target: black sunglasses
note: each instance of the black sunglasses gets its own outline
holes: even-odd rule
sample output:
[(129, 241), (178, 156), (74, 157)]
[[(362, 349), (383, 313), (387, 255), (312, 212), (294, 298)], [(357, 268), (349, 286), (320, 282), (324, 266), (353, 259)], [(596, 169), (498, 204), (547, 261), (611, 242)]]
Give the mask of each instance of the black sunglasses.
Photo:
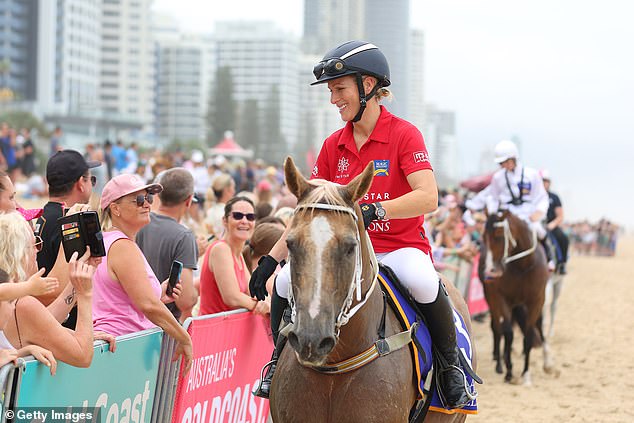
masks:
[(342, 74), (348, 71), (355, 71), (360, 72), (363, 70), (358, 68), (347, 65), (344, 61), (338, 58), (334, 58), (317, 63), (314, 67), (313, 70), (314, 77), (319, 80), (320, 77), (325, 74), (327, 76), (334, 76)]
[(255, 219), (255, 214), (253, 213), (244, 213), (235, 211), (231, 213), (231, 214), (234, 219), (238, 221), (242, 220), (245, 216), (246, 217), (248, 221), (254, 221)]
[(136, 202), (137, 207), (142, 207), (144, 204), (146, 200), (150, 205), (153, 204), (153, 197), (154, 195), (150, 193), (145, 193), (147, 194), (138, 194), (134, 200), (129, 200), (132, 202)]

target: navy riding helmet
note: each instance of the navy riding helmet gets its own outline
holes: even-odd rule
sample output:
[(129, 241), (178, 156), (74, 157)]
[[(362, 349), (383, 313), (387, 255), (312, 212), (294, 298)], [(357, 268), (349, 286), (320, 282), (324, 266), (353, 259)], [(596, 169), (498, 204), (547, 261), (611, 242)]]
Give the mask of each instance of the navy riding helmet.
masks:
[[(319, 84), (348, 75), (355, 75), (358, 87), (361, 107), (352, 122), (356, 122), (361, 118), (366, 106), (367, 98), (372, 98), (379, 88), (390, 86), (390, 72), (388, 63), (386, 58), (379, 48), (373, 44), (363, 41), (349, 41), (327, 52), (321, 61), (314, 66), (313, 73), (316, 79), (311, 85)], [(365, 94), (362, 82), (362, 75), (369, 75), (377, 78), (378, 82), (369, 94)]]

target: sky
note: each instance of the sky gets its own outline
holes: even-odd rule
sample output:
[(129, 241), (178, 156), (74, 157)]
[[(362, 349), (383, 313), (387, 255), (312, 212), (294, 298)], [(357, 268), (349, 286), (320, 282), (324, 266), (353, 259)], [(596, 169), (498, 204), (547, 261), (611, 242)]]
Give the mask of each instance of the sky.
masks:
[[(456, 132), (462, 172), (464, 176), (476, 173), (481, 149), (491, 149), (500, 140), (516, 135), (521, 143), (521, 161), (532, 168), (548, 168), (553, 178), (552, 190), (561, 196), (567, 218), (596, 220), (605, 216), (634, 230), (634, 109), (634, 26), (630, 23), (634, 15), (634, 2), (627, 0), (534, 0), (525, 2), (502, 0), (411, 0), (411, 27), (425, 30), (425, 100), (456, 113)], [(270, 20), (298, 36), (302, 33), (303, 0), (241, 0), (225, 3), (190, 0), (154, 0), (154, 9), (173, 16), (184, 31), (209, 32), (216, 20)]]

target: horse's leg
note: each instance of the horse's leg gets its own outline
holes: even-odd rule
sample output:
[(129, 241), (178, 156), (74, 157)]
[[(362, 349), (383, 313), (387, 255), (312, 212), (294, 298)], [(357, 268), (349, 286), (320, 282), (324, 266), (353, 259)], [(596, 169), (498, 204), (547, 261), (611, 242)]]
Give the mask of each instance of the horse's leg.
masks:
[(503, 311), (502, 332), (504, 336), (504, 358), (507, 372), (505, 376), (505, 381), (509, 383), (512, 379), (512, 364), (511, 357), (513, 337), (513, 329), (511, 311), (510, 307), (504, 303), (503, 307)]
[(491, 317), (491, 327), (493, 338), (493, 359), (496, 363), (496, 373), (502, 374), (503, 372), (500, 355), (501, 329), (499, 317), (492, 314)]
[[(553, 294), (554, 290), (553, 286), (556, 275), (554, 273), (548, 280), (545, 290), (545, 297), (543, 309), (542, 316), (549, 316), (545, 320), (548, 322), (549, 334), (550, 337), (550, 330), (552, 330), (553, 318), (553, 314), (552, 310), (554, 298)], [(550, 307), (548, 306), (550, 303)]]
[(563, 282), (564, 276), (559, 274), (553, 276), (552, 281), (553, 279), (552, 291), (553, 289), (552, 297), (552, 301), (550, 305), (550, 323), (548, 333), (548, 338), (550, 339), (554, 333), (554, 324), (555, 316), (557, 308), (558, 300), (563, 286)]
[(490, 325), (493, 337), (493, 359), (496, 363), (495, 371), (499, 374), (503, 373), (500, 356), (501, 326), (500, 322), (501, 318), (501, 314), (499, 310), (499, 295), (494, 284), (490, 282), (483, 284), (484, 289), (485, 299), (489, 308), (490, 320)]
[(528, 386), (532, 384), (529, 368), (530, 354), (533, 344), (533, 339), (535, 333), (533, 324), (532, 326), (527, 326), (527, 330), (524, 336), (524, 368), (522, 374), (522, 381), (524, 385)]

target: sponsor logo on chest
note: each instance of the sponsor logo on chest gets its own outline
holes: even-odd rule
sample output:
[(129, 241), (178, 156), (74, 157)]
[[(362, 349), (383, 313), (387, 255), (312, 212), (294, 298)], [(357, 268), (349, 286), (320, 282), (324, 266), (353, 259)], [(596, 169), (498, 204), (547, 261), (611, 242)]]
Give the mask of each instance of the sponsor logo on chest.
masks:
[(373, 160), (374, 164), (374, 176), (389, 176), (389, 166), (390, 160)]

